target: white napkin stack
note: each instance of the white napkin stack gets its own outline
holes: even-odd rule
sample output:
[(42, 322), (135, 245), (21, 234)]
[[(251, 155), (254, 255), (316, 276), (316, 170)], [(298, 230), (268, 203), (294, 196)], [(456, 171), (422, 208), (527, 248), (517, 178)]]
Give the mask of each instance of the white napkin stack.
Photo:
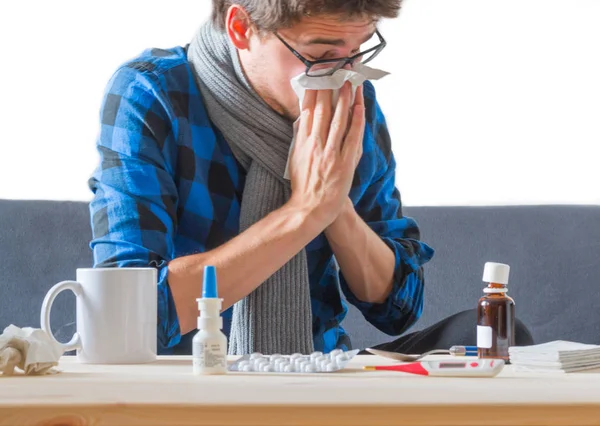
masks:
[(58, 372), (53, 367), (57, 366), (59, 359), (63, 353), (62, 347), (55, 342), (44, 330), (27, 327), (21, 329), (11, 324), (5, 328), (0, 338), (0, 373), (6, 376), (14, 374), (16, 366), (23, 371), (25, 375), (35, 375), (54, 374)]
[(600, 368), (600, 346), (566, 341), (553, 341), (547, 343), (529, 346), (515, 347), (509, 347), (510, 362), (515, 366), (515, 371), (550, 373), (565, 373), (590, 369)]

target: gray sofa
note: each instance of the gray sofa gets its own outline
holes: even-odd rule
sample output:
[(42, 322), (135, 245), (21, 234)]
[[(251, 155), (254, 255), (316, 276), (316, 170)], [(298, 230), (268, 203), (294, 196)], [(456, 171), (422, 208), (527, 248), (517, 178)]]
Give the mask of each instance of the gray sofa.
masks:
[[(512, 207), (412, 207), (404, 209), (404, 214), (415, 218), (421, 227), (422, 239), (436, 249), (436, 255), (426, 268), (426, 290), (424, 311), (421, 319), (410, 331), (422, 329), (458, 311), (475, 308), (484, 286), (481, 277), (485, 261), (505, 262), (512, 266), (508, 293), (515, 299), (517, 315), (531, 331), (536, 343), (559, 339), (600, 344), (600, 320), (595, 313), (600, 303), (600, 206), (516, 206)], [(10, 324), (39, 327), (39, 312), (45, 292), (56, 282), (75, 278), (75, 268), (92, 266), (92, 256), (88, 244), (91, 237), (87, 204), (79, 202), (30, 201), (0, 200), (0, 331)], [(355, 348), (363, 348), (393, 339), (369, 325), (351, 305), (349, 315), (343, 324), (349, 333)], [(52, 319), (53, 329), (58, 339), (65, 341), (71, 337), (75, 329), (74, 297), (66, 293), (55, 301)]]

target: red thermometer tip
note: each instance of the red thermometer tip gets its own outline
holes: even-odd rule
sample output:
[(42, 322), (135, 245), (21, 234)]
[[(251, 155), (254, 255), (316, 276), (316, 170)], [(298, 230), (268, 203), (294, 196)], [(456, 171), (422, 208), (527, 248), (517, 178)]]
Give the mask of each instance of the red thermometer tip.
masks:
[(395, 371), (404, 372), (414, 374), (425, 375), (429, 375), (429, 372), (423, 367), (421, 363), (417, 362), (415, 363), (403, 364), (399, 365), (381, 366), (368, 366), (362, 367), (366, 370), (374, 370)]

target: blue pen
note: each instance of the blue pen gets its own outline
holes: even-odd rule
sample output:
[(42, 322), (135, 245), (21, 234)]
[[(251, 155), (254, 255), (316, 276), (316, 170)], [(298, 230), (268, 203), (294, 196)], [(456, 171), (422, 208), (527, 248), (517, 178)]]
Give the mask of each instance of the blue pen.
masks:
[(456, 345), (448, 349), (438, 349), (429, 351), (423, 354), (413, 355), (399, 353), (371, 348), (366, 348), (366, 351), (370, 353), (399, 361), (408, 362), (416, 361), (428, 355), (441, 354), (448, 354), (452, 356), (478, 356), (477, 346), (466, 346)]
[(449, 350), (450, 354), (454, 356), (477, 356), (478, 354), (478, 350), (477, 346), (466, 346), (454, 345), (456, 346), (452, 346)]

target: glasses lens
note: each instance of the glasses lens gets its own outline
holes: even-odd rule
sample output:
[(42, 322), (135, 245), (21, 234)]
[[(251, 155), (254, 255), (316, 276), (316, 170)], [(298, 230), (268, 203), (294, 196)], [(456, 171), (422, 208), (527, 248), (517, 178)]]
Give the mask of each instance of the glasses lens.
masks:
[[(370, 39), (361, 45), (360, 52), (367, 52), (360, 56), (356, 57), (352, 63), (365, 63), (370, 61), (379, 54), (383, 47), (378, 36), (376, 34)], [(330, 75), (345, 66), (348, 61), (342, 60), (340, 61), (332, 61), (315, 64), (311, 66), (307, 73), (308, 76), (315, 77)]]
[(327, 62), (315, 64), (311, 66), (307, 73), (308, 76), (315, 77), (321, 76), (330, 75), (344, 66), (345, 61), (334, 61), (332, 62)]
[(378, 35), (377, 34), (373, 34), (373, 36), (368, 40), (360, 46), (360, 51), (366, 51), (371, 49), (379, 45), (380, 44), (380, 40)]
[(381, 46), (381, 42), (377, 34), (374, 34), (369, 40), (361, 45), (360, 52), (369, 52), (362, 55), (355, 60), (355, 62), (364, 63), (368, 62), (376, 56), (381, 50), (383, 46)]
[(362, 55), (355, 59), (354, 63), (364, 63), (368, 62), (374, 58), (379, 52), (382, 49), (375, 49), (374, 51), (368, 52), (363, 55)]

